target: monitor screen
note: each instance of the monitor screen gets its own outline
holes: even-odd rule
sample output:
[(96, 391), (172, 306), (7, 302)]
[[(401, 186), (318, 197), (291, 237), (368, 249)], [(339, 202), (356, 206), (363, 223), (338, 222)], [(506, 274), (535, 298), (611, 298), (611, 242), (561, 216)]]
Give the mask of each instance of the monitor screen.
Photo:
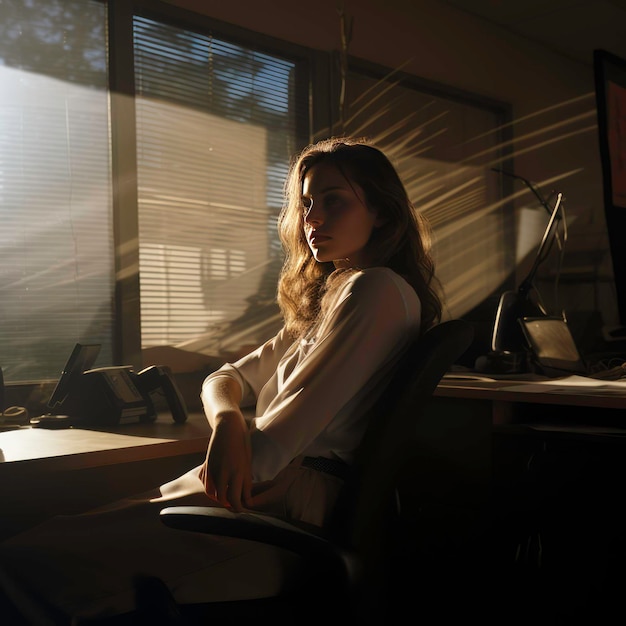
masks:
[(63, 403), (71, 389), (77, 384), (79, 376), (86, 370), (92, 367), (101, 349), (101, 344), (83, 344), (77, 343), (74, 347), (66, 363), (56, 386), (48, 402), (48, 408), (52, 409)]
[(600, 155), (602, 168), (605, 215), (616, 290), (619, 322), (622, 327), (626, 328), (626, 61), (604, 50), (594, 50), (594, 71)]

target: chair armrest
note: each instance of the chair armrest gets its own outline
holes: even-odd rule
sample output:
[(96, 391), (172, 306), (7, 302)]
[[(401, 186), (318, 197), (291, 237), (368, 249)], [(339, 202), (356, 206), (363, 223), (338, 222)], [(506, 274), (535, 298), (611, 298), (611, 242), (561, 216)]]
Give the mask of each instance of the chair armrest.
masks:
[(344, 602), (346, 590), (352, 588), (361, 574), (362, 569), (360, 561), (357, 557), (319, 534), (272, 516), (251, 512), (236, 513), (223, 507), (200, 506), (170, 506), (161, 510), (160, 519), (166, 525), (174, 529), (233, 537), (262, 543), (292, 552), (301, 557), (303, 570), (309, 582), (307, 586), (309, 590), (322, 580), (327, 597), (332, 589), (341, 594)]
[(247, 512), (237, 513), (221, 507), (201, 506), (171, 506), (161, 510), (160, 515), (161, 521), (170, 528), (233, 537), (260, 542), (289, 550), (303, 556), (319, 555), (321, 551), (327, 554), (331, 552), (338, 556), (336, 548), (322, 536), (310, 532), (290, 523), (271, 516), (258, 513)]

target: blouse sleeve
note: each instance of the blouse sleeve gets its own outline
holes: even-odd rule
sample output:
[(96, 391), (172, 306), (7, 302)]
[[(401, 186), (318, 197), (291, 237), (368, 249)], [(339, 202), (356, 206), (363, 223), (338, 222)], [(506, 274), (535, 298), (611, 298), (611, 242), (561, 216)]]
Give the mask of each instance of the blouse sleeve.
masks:
[(385, 366), (395, 359), (419, 329), (421, 310), (419, 300), (413, 289), (399, 276), (387, 268), (371, 268), (354, 274), (339, 292), (320, 329), (315, 342), (310, 346), (304, 346), (305, 354), (277, 385), (278, 393), (269, 402), (263, 412), (252, 420), (253, 471), (258, 480), (271, 478), (309, 445), (332, 422), (333, 431), (342, 427), (336, 420), (355, 418), (341, 411), (374, 377)]
[(232, 364), (226, 363), (205, 378), (205, 382), (218, 377), (228, 377), (235, 380), (240, 386), (242, 391), (241, 408), (255, 406), (260, 391), (275, 372), (282, 357), (292, 342), (282, 328), (277, 335), (267, 341), (255, 350)]

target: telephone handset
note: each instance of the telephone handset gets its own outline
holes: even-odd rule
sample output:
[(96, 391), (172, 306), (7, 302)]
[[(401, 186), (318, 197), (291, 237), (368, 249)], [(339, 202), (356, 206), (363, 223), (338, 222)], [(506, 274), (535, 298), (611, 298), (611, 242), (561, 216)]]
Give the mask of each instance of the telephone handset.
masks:
[(170, 368), (166, 366), (149, 366), (137, 373), (129, 366), (116, 366), (92, 368), (100, 349), (100, 344), (76, 344), (48, 403), (48, 408), (53, 409), (59, 406), (61, 412), (67, 415), (72, 423), (102, 426), (114, 426), (122, 423), (151, 422), (156, 420), (157, 414), (152, 396), (160, 392), (165, 399), (174, 421), (181, 424), (187, 420), (187, 411), (184, 400), (175, 383)]

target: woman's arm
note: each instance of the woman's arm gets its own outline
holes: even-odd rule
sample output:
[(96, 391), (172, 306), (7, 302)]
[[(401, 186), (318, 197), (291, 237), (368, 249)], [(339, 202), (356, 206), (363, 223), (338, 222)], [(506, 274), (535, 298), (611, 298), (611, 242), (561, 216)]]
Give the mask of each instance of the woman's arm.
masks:
[(204, 410), (212, 430), (205, 460), (200, 473), (200, 477), (204, 484), (207, 494), (216, 498), (222, 505), (231, 507), (239, 512), (247, 500), (249, 500), (252, 480), (249, 431), (240, 408), (242, 389), (237, 381), (225, 374), (205, 379), (201, 394)]
[(200, 473), (207, 494), (217, 499), (224, 505), (239, 511), (249, 498), (252, 480), (249, 427), (244, 418), (240, 407), (254, 405), (260, 388), (275, 371), (281, 356), (289, 344), (281, 330), (276, 336), (233, 365), (227, 363), (206, 378), (202, 387), (201, 398), (205, 413), (212, 430), (205, 460)]
[(234, 413), (241, 415), (240, 405), (242, 398), (242, 389), (239, 383), (233, 378), (226, 374), (218, 374), (207, 377), (202, 385), (201, 398), (206, 416), (212, 429), (216, 428), (218, 419), (226, 415)]

